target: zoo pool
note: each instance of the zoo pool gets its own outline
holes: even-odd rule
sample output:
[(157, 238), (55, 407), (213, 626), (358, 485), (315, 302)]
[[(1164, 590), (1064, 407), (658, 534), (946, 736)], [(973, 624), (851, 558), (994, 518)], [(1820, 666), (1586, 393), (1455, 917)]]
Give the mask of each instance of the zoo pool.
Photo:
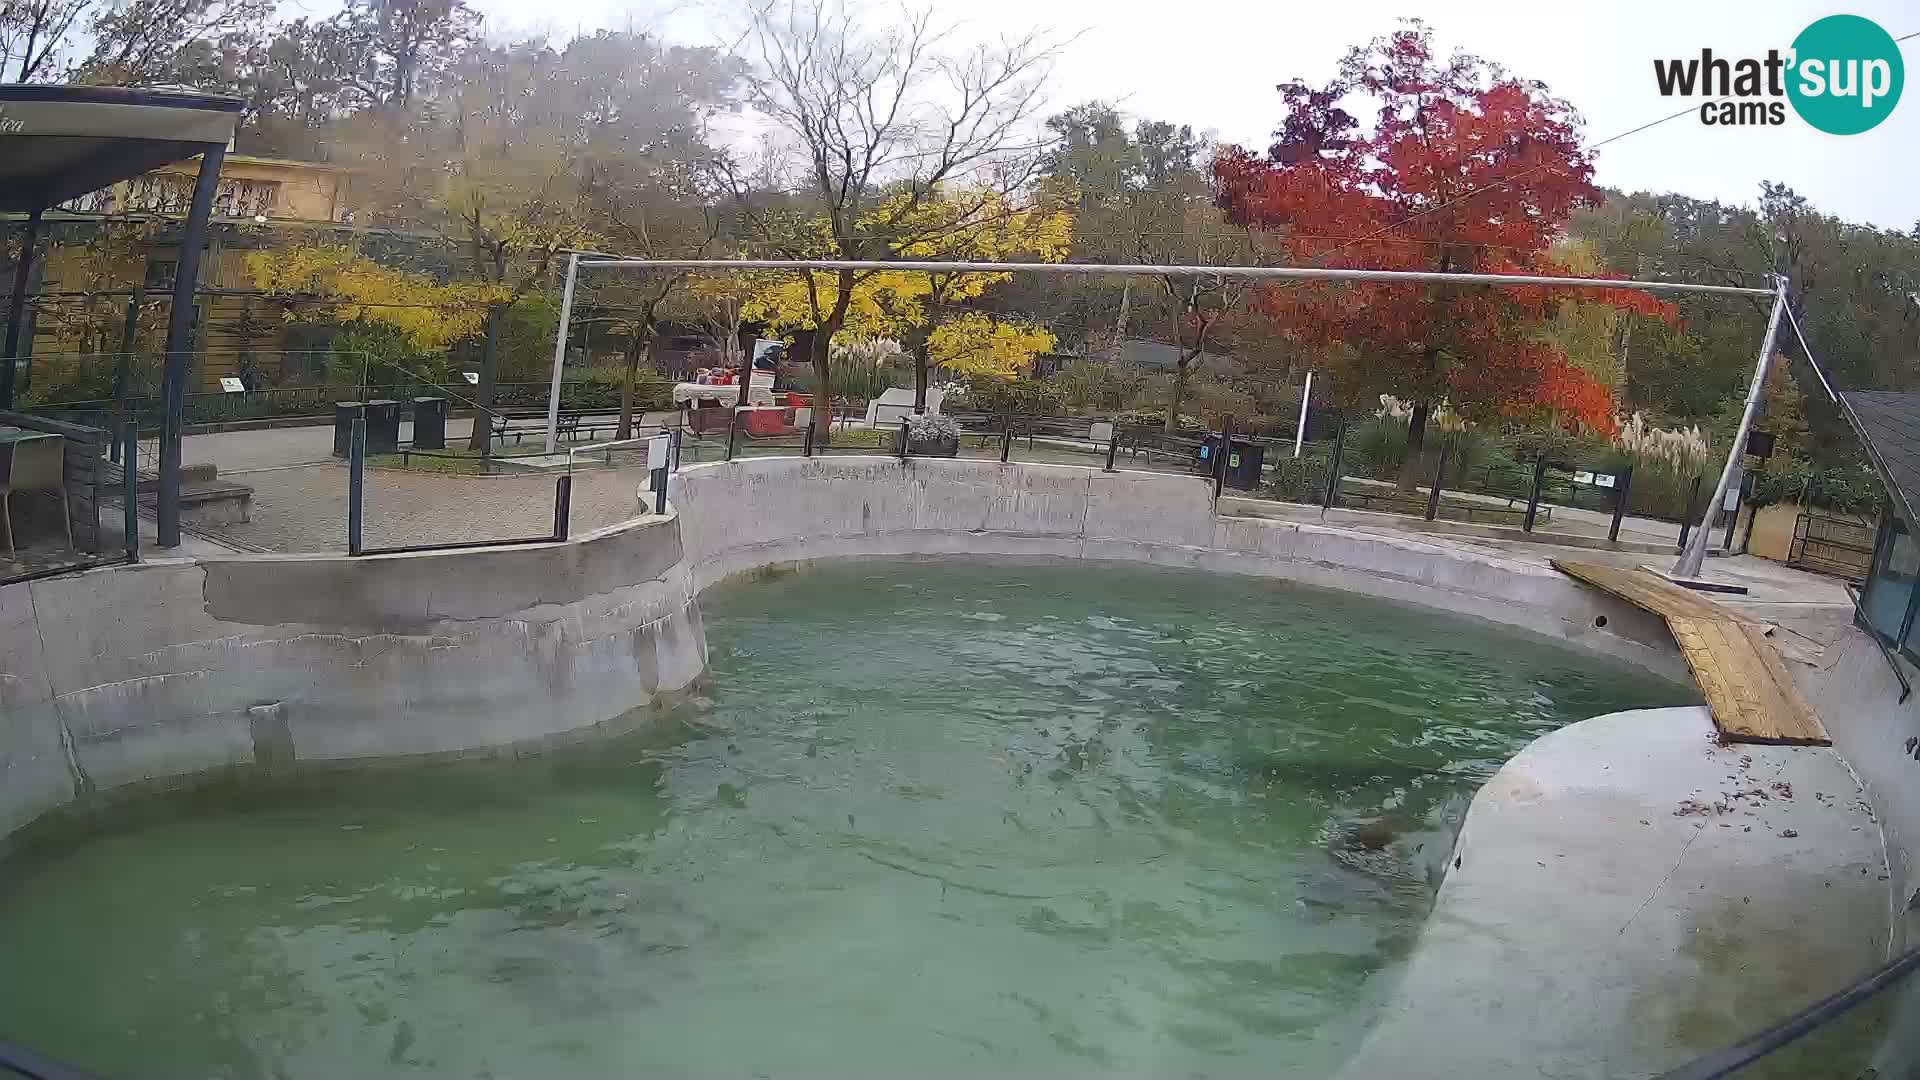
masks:
[(127, 804), (99, 821), (43, 837), (0, 870), (0, 1038), (114, 1076), (499, 1076), (1077, 1073), (1326, 1075), (1352, 1050), (1387, 991), (1424, 915), (1454, 824), (1477, 785), (1528, 740), (1554, 727), (1606, 711), (1689, 702), (1691, 690), (1500, 629), (1352, 595), (1194, 573), (1080, 564), (855, 562), (720, 586), (703, 596), (713, 681), (704, 696), (617, 738), (529, 757), (370, 769), (219, 786)]

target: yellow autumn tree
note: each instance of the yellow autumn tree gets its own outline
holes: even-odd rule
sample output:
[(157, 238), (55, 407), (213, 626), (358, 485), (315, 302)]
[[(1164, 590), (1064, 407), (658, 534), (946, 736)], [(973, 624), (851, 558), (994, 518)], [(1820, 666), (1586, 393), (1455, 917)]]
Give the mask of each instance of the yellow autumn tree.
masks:
[(440, 283), (428, 275), (379, 265), (347, 245), (305, 244), (283, 249), (250, 253), (245, 263), (255, 287), (271, 295), (324, 301), (289, 313), (289, 319), (377, 324), (398, 330), (416, 349), (435, 352), (483, 330), (487, 305), (510, 300), (512, 290), (506, 285), (480, 282)]
[[(749, 274), (742, 317), (782, 331), (819, 331), (823, 329), (861, 339), (909, 337), (938, 321), (944, 308), (981, 296), (987, 289), (1011, 278), (1011, 273), (872, 270), (853, 273), (768, 271)], [(859, 219), (856, 230), (902, 238), (892, 244), (891, 261), (995, 261), (1060, 262), (1068, 255), (1072, 232), (1072, 214), (1052, 203), (1019, 205), (995, 190), (963, 189), (941, 192), (931, 201), (899, 195), (878, 202)], [(787, 222), (782, 253), (790, 258), (837, 258), (832, 223), (825, 217)], [(928, 350), (916, 349), (916, 403), (924, 401)], [(837, 326), (829, 317), (843, 310)]]
[(944, 321), (929, 334), (927, 352), (933, 363), (959, 375), (980, 378), (1013, 379), (1028, 371), (1035, 357), (1054, 350), (1057, 341), (1050, 331), (1024, 320), (1001, 320), (982, 313), (969, 312)]

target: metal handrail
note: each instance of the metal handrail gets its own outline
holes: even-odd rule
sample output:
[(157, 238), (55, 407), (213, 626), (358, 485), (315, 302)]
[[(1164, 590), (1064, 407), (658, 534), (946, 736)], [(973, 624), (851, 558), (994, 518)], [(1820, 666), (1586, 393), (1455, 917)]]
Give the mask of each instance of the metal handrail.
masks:
[(1879, 633), (1874, 627), (1863, 606), (1863, 593), (1850, 584), (1843, 586), (1853, 604), (1856, 617), (1864, 624), (1864, 628), (1879, 650), (1902, 688), (1897, 703), (1904, 703), (1912, 693), (1912, 688), (1897, 659)]

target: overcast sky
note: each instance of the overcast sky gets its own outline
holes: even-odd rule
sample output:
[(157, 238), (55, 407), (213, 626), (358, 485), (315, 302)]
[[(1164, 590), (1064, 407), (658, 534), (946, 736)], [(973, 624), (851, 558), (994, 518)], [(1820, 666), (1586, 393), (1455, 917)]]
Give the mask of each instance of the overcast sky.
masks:
[[(1075, 38), (1057, 64), (1050, 97), (1057, 108), (1092, 99), (1110, 100), (1134, 115), (1194, 125), (1224, 140), (1263, 149), (1280, 116), (1274, 84), (1290, 77), (1325, 80), (1345, 48), (1392, 29), (1402, 15), (1418, 14), (1433, 27), (1441, 48), (1465, 47), (1525, 77), (1540, 79), (1582, 111), (1593, 143), (1676, 111), (1687, 103), (1659, 96), (1651, 69), (1654, 58), (1697, 56), (1703, 46), (1730, 57), (1762, 56), (1770, 46), (1785, 50), (1804, 26), (1827, 14), (1850, 13), (1870, 17), (1896, 37), (1920, 30), (1920, 4), (1910, 0), (1854, 0), (1846, 6), (1788, 0), (1615, 0), (1605, 5), (1497, 0), (1185, 0), (936, 0), (936, 14), (967, 37), (982, 40), (1039, 26)], [(1691, 114), (1599, 149), (1596, 178), (1602, 185), (1753, 203), (1762, 179), (1786, 182), (1826, 212), (1887, 227), (1913, 228), (1920, 213), (1920, 88), (1910, 88), (1890, 118), (1868, 133), (1844, 137), (1821, 134), (1790, 113), (1785, 127), (1709, 128)], [(659, 24), (675, 39), (708, 44), (722, 33), (708, 13), (727, 0), (688, 0), (665, 17), (634, 14), (633, 0), (576, 0), (559, 26), (540, 0), (477, 0), (493, 32), (543, 29), (560, 38), (598, 25)], [(1910, 68), (1920, 66), (1920, 37), (1903, 43)], [(898, 9), (878, 1), (868, 8), (877, 19)]]

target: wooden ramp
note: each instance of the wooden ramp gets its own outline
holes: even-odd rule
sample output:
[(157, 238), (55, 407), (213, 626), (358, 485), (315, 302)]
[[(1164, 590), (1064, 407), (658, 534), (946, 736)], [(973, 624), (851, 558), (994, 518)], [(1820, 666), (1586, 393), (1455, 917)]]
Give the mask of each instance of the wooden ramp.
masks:
[(1801, 697), (1778, 651), (1766, 638), (1769, 628), (1719, 606), (1701, 595), (1643, 570), (1555, 559), (1553, 568), (1658, 615), (1666, 622), (1707, 701), (1716, 727), (1728, 741), (1782, 744), (1830, 745), (1831, 741), (1817, 715)]

